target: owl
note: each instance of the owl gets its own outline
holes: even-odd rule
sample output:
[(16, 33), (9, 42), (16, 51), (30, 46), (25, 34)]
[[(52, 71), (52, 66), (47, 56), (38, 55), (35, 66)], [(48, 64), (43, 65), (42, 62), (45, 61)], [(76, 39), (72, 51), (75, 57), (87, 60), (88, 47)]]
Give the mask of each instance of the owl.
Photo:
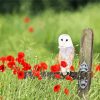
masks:
[(63, 34), (59, 36), (58, 41), (58, 43), (59, 47), (58, 45), (59, 51), (58, 58), (59, 64), (61, 61), (65, 61), (67, 64), (67, 66), (65, 67), (60, 66), (61, 68), (61, 72), (63, 75), (67, 75), (65, 74), (70, 73), (70, 68), (72, 65), (72, 64), (74, 57), (74, 48), (71, 37), (67, 34)]

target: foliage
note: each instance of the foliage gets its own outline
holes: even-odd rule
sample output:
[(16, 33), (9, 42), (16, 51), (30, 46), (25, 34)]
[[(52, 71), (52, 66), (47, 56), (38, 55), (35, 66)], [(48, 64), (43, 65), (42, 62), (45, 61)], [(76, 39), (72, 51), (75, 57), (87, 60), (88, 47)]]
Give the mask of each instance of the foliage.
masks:
[(100, 2), (100, 0), (0, 0), (0, 13), (11, 13), (15, 12), (20, 13), (28, 13), (35, 14), (48, 9), (52, 9), (58, 12), (64, 10), (72, 10), (70, 11), (76, 10), (80, 7), (82, 6), (86, 6), (89, 2), (90, 3)]
[[(99, 38), (100, 28), (99, 30), (100, 25), (99, 22), (100, 18), (99, 9), (100, 5), (98, 4), (97, 6), (97, 4), (93, 6), (90, 5), (85, 8), (73, 13), (69, 12), (54, 13), (54, 12), (50, 10), (36, 16), (28, 16), (29, 18), (28, 17), (27, 19), (27, 15), (15, 15), (17, 14), (10, 15), (0, 16), (0, 54), (1, 56), (10, 54), (14, 54), (20, 51), (25, 51), (29, 50), (33, 52), (34, 52), (34, 56), (38, 54), (41, 55), (41, 54), (45, 55), (45, 52), (49, 53), (53, 53), (57, 54), (58, 50), (57, 43), (58, 42), (57, 39), (60, 34), (64, 33), (68, 33), (72, 38), (76, 51), (76, 53), (79, 53), (80, 42), (82, 30), (85, 28), (92, 28), (94, 32), (94, 52), (96, 53), (100, 53), (100, 42)], [(26, 21), (25, 23), (25, 19), (26, 17)], [(38, 51), (41, 50), (41, 52)], [(27, 22), (28, 20), (28, 24)]]

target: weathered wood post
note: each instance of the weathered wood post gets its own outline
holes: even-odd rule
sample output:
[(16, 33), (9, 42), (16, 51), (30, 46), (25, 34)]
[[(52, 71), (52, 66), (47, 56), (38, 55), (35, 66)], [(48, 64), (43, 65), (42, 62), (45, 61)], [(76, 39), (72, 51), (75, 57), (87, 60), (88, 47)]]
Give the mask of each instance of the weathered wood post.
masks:
[[(79, 96), (84, 98), (84, 96), (86, 100), (86, 95), (88, 92), (90, 88), (91, 82), (91, 75), (92, 65), (92, 61), (93, 47), (93, 31), (90, 29), (86, 29), (84, 30), (83, 31), (80, 47), (80, 62), (79, 60), (80, 64), (79, 73), (78, 88), (78, 94)], [(84, 75), (84, 77), (81, 76)]]

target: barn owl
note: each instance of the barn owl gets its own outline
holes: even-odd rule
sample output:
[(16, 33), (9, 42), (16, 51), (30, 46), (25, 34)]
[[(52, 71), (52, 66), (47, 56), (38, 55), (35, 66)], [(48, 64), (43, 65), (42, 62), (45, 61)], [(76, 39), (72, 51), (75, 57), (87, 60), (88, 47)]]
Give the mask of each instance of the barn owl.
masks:
[(60, 65), (61, 69), (61, 73), (64, 75), (67, 75), (65, 74), (70, 73), (70, 67), (72, 66), (72, 62), (74, 58), (74, 48), (71, 38), (68, 34), (63, 34), (59, 36), (58, 41), (59, 47), (58, 45), (59, 51), (58, 60), (60, 64), (61, 61), (65, 61), (67, 64), (67, 66), (65, 68), (61, 66)]

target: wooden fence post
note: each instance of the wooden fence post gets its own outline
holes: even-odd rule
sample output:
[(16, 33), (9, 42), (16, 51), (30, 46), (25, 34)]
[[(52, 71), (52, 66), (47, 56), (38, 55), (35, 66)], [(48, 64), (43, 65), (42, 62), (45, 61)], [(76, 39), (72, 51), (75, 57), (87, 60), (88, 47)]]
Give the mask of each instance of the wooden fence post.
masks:
[[(80, 75), (79, 73), (80, 76), (78, 82), (78, 95), (83, 98), (85, 97), (85, 100), (86, 100), (87, 96), (86, 96), (90, 88), (91, 82), (91, 75), (92, 65), (92, 61), (93, 47), (93, 31), (90, 29), (85, 29), (84, 31), (83, 29), (82, 39), (81, 37), (80, 52), (80, 61), (79, 59), (80, 65), (79, 71)], [(83, 72), (87, 73), (86, 76), (87, 77), (81, 78), (81, 73), (85, 73)]]

